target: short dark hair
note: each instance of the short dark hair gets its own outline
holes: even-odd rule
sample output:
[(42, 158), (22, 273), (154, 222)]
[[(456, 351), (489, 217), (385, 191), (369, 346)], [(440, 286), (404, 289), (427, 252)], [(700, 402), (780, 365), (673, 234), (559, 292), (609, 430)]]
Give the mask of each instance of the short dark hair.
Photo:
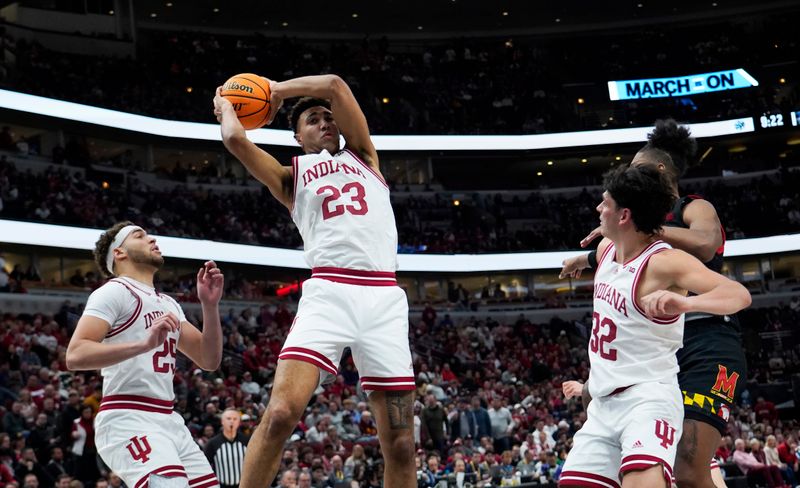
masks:
[(648, 134), (648, 141), (642, 150), (650, 150), (654, 149), (662, 151), (669, 155), (671, 160), (667, 161), (672, 164), (672, 168), (676, 179), (684, 174), (689, 166), (694, 162), (694, 158), (698, 147), (696, 139), (692, 137), (688, 127), (679, 125), (673, 118), (656, 120), (654, 130)]
[(101, 274), (104, 278), (110, 278), (114, 276), (109, 271), (106, 266), (107, 255), (110, 247), (119, 231), (129, 225), (136, 225), (129, 221), (123, 221), (117, 223), (105, 231), (100, 237), (96, 243), (93, 253), (95, 262)]
[(294, 104), (288, 116), (290, 127), (297, 134), (298, 121), (303, 112), (304, 112), (310, 108), (317, 106), (321, 106), (330, 110), (331, 106), (329, 101), (323, 99), (311, 97), (302, 97)]
[(674, 203), (675, 197), (671, 191), (667, 176), (657, 169), (646, 166), (635, 167), (622, 165), (615, 168), (606, 173), (604, 177), (604, 189), (612, 196), (619, 208), (628, 208), (631, 212), (633, 221), (637, 230), (648, 235), (652, 235), (659, 231)]

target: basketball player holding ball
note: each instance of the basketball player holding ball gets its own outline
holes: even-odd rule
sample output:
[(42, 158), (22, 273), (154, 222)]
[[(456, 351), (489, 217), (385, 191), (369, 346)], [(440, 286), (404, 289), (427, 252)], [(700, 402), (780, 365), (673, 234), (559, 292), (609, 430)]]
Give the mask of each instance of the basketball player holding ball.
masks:
[[(286, 166), (248, 140), (234, 108), (218, 88), (213, 110), (221, 126), (222, 139), (227, 149), (288, 209), (303, 238), (305, 258), (313, 273), (305, 283), (295, 322), (280, 353), (270, 403), (249, 444), (240, 488), (261, 488), (272, 482), (278, 471), (282, 449), (318, 385), (336, 376), (343, 349), (350, 346), (363, 389), (368, 392), (371, 410), (377, 419), (378, 435), (385, 461), (385, 484), (388, 488), (416, 486), (413, 431), (413, 405), (415, 385), (408, 339), (408, 306), (404, 291), (396, 285), (397, 233), (387, 185), (380, 172), (378, 156), (370, 138), (367, 121), (348, 85), (337, 75), (301, 77), (281, 82), (268, 81), (270, 93), (268, 123), (273, 120), (285, 99), (300, 97), (291, 110), (290, 120), (296, 139), (304, 154), (293, 158), (290, 166)], [(340, 133), (347, 143), (340, 148)]]

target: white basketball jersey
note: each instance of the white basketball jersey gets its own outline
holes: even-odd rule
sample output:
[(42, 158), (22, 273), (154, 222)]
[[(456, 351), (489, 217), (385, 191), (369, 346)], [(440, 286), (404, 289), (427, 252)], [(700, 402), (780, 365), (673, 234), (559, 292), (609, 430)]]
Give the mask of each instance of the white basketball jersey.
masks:
[[(149, 334), (148, 330), (155, 319), (169, 312), (174, 313), (182, 322), (186, 318), (181, 308), (175, 300), (135, 280), (125, 277), (114, 278), (92, 293), (83, 313), (101, 318), (112, 325), (102, 343), (127, 343), (145, 340)], [(173, 379), (180, 330), (169, 333), (164, 343), (152, 350), (113, 365), (101, 369), (103, 380), (103, 410), (118, 402), (117, 409), (132, 401), (142, 402), (137, 397), (160, 400), (162, 407), (170, 410), (174, 398)]]
[(388, 188), (382, 177), (347, 148), (332, 156), (326, 149), (318, 154), (308, 154), (293, 158), (294, 182), (294, 192), (292, 217), (303, 239), (306, 263), (312, 268), (338, 268), (360, 270), (394, 272), (397, 268), (397, 231)]
[(613, 244), (609, 245), (599, 262), (594, 281), (593, 322), (589, 343), (589, 353), (591, 366), (589, 384), (590, 394), (595, 398), (606, 396), (626, 387), (647, 382), (677, 383), (678, 366), (675, 352), (682, 347), (684, 315), (661, 319), (650, 320), (643, 312), (636, 300), (638, 282), (651, 256), (672, 247), (662, 241), (655, 241), (633, 260), (621, 264), (616, 261), (616, 252)]

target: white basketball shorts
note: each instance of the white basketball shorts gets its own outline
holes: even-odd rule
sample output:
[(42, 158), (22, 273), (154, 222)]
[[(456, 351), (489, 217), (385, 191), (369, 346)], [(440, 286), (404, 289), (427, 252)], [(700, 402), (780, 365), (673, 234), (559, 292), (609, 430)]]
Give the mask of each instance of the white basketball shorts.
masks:
[(660, 464), (663, 469), (665, 486), (670, 486), (677, 445), (681, 437), (684, 411), (679, 385), (653, 382), (634, 385), (621, 392), (600, 398), (593, 398), (589, 406), (587, 421), (574, 437), (574, 443), (563, 468), (558, 486), (583, 486), (601, 488), (619, 488), (625, 473), (634, 470), (644, 470)]
[[(99, 454), (107, 465), (118, 474), (129, 488), (148, 488), (150, 475), (185, 478), (189, 488), (211, 488), (218, 487), (219, 483), (206, 457), (193, 439), (181, 416), (177, 412), (161, 413), (129, 409), (100, 410), (95, 420), (95, 441)], [(115, 395), (115, 397), (128, 397), (134, 409), (141, 404), (147, 405), (152, 399), (130, 395)]]
[(304, 282), (302, 295), (295, 320), (279, 356), (281, 360), (298, 360), (310, 363), (320, 368), (320, 383), (336, 377), (344, 348), (350, 347), (355, 365), (360, 375), (361, 386), (365, 391), (414, 390), (415, 384), (408, 335), (408, 303), (404, 290), (396, 285), (392, 273), (374, 273), (392, 275), (392, 278), (370, 278), (371, 272), (338, 269), (322, 272), (315, 268), (310, 279)]

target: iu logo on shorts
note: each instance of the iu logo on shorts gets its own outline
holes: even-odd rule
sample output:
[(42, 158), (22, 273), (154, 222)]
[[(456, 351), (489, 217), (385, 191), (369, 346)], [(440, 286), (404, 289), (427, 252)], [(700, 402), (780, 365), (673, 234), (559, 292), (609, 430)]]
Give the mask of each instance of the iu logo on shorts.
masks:
[(131, 443), (126, 446), (132, 457), (136, 461), (141, 461), (143, 464), (147, 462), (152, 451), (152, 449), (147, 439), (147, 436), (139, 437), (135, 436), (130, 439)]
[(661, 439), (661, 444), (663, 448), (667, 449), (674, 443), (675, 439), (675, 435), (676, 429), (670, 425), (666, 420), (660, 419), (656, 420), (655, 427), (655, 433), (658, 438)]

